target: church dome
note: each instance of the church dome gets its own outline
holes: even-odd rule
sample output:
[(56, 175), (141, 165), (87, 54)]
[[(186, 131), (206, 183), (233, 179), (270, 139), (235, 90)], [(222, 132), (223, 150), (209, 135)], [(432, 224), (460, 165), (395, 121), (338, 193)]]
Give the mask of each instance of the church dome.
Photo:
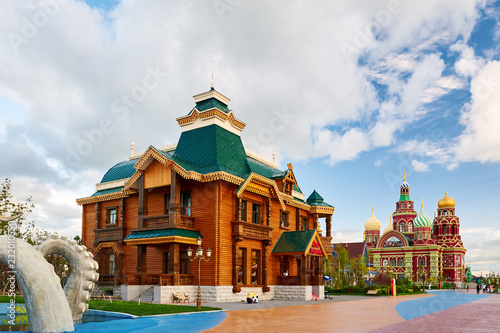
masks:
[(370, 218), (364, 223), (365, 230), (380, 230), (381, 226), (381, 222), (374, 216), (374, 210), (372, 206), (372, 212)]
[(387, 233), (388, 232), (393, 230), (392, 216), (390, 216), (390, 220), (389, 224), (384, 230), (383, 234)]
[(445, 197), (441, 198), (438, 202), (438, 207), (441, 208), (454, 208), (455, 206), (455, 200), (452, 198), (447, 196), (447, 193), (445, 193)]
[(432, 222), (431, 218), (427, 216), (423, 208), (423, 204), (422, 202), (420, 212), (414, 220), (413, 223), (414, 223), (414, 227), (430, 227), (432, 226)]

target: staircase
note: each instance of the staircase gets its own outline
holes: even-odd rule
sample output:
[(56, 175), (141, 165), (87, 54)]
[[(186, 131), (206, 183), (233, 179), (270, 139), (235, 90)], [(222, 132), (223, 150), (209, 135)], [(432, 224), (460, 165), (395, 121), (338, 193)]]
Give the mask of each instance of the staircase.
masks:
[(135, 298), (131, 301), (138, 302), (138, 301), (140, 297), (141, 303), (153, 303), (154, 295), (154, 286), (151, 286), (151, 287), (147, 289), (141, 293)]

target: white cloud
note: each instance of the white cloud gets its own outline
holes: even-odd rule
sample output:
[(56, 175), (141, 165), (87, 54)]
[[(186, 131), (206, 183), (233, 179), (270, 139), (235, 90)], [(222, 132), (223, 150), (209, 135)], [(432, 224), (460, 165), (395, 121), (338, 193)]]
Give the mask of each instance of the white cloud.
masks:
[(411, 164), (414, 170), (418, 172), (423, 172), (430, 171), (430, 168), (428, 164), (416, 160), (412, 160)]
[(496, 61), (491, 61), (484, 66), (472, 80), (471, 85), (471, 89), (472, 99), (469, 105), (462, 110), (461, 123), (465, 128), (464, 132), (459, 138), (457, 146), (454, 148), (457, 162), (471, 161), (491, 162), (500, 161), (500, 111), (500, 67), (500, 62)]

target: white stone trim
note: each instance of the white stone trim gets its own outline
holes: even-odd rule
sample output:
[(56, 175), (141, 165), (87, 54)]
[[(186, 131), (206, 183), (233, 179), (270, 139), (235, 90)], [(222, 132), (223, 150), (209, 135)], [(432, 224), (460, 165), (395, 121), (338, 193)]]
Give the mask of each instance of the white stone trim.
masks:
[(126, 180), (127, 182), (129, 178), (125, 178), (127, 179), (122, 179), (108, 182), (96, 184), (96, 191), (104, 190), (109, 189), (125, 186)]
[(242, 130), (232, 125), (229, 119), (225, 120), (220, 119), (216, 114), (211, 116), (206, 118), (198, 118), (194, 119), (194, 121), (183, 124), (181, 124), (182, 132), (190, 131), (196, 129), (203, 127), (209, 126), (214, 124), (219, 126), (227, 130), (236, 135), (240, 136)]
[(278, 168), (276, 163), (274, 163), (262, 157), (251, 151), (245, 149), (246, 155), (255, 159), (262, 163), (274, 168)]
[[(297, 300), (304, 301), (311, 300), (313, 291), (320, 299), (324, 298), (324, 286), (289, 286), (275, 285), (270, 287), (270, 291), (265, 293), (262, 291), (262, 287), (242, 287), (240, 293), (232, 293), (233, 286), (201, 286), (201, 295), (203, 303), (211, 302), (239, 302), (246, 301), (248, 292), (256, 292), (259, 297), (259, 301), (280, 300)], [(154, 286), (154, 298), (153, 303), (160, 304), (172, 304), (173, 301), (172, 294), (180, 292), (189, 295), (189, 303), (196, 303), (197, 299), (197, 286), (174, 286), (170, 285), (168, 286)]]
[[(172, 143), (174, 144), (169, 144), (158, 148), (158, 150), (165, 152), (171, 151), (176, 149), (177, 143)], [(145, 152), (146, 151), (142, 151), (140, 152), (130, 156), (128, 160), (140, 158)]]
[(305, 201), (305, 196), (304, 194), (294, 190), (292, 190), (292, 196), (301, 200)]
[(226, 105), (228, 105), (230, 100), (230, 99), (215, 90), (211, 90), (206, 92), (195, 95), (193, 97), (196, 103), (212, 98), (214, 98), (220, 101)]

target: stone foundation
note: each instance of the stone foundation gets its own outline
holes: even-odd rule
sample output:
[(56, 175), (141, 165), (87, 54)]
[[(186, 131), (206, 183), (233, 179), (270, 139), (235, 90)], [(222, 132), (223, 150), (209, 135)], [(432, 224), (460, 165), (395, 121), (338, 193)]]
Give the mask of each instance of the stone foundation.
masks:
[[(283, 286), (270, 286), (270, 291), (263, 293), (261, 287), (242, 287), (240, 293), (232, 293), (233, 286), (201, 286), (201, 295), (203, 303), (212, 302), (237, 302), (246, 301), (248, 292), (256, 292), (259, 297), (259, 301), (266, 300), (311, 300), (313, 291), (319, 298), (324, 298), (324, 286)], [(198, 290), (197, 286), (170, 286), (154, 286), (154, 298), (153, 303), (162, 304), (168, 304), (173, 302), (172, 293), (184, 293), (190, 296), (190, 302), (196, 302)], [(151, 286), (127, 286), (130, 287), (145, 287), (144, 290)], [(124, 294), (126, 289), (122, 287), (122, 299)]]

